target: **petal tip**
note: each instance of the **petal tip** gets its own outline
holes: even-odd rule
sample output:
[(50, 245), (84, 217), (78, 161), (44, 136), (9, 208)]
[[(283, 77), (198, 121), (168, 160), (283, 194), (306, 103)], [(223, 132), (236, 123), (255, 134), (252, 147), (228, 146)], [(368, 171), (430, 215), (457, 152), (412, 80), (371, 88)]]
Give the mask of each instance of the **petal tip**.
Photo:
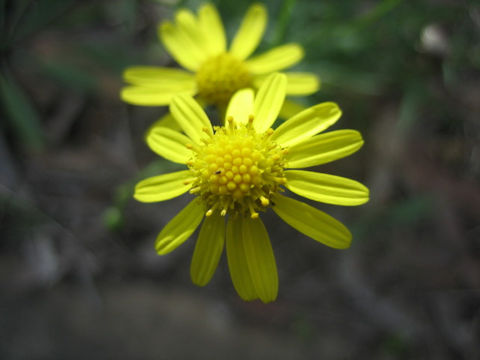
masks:
[(202, 287), (206, 286), (209, 282), (210, 279), (205, 279), (201, 278), (196, 274), (191, 271), (191, 273), (190, 274), (192, 283), (197, 286)]
[(317, 92), (321, 87), (321, 81), (319, 77), (317, 75), (313, 74), (312, 78), (314, 79), (314, 83), (312, 87), (312, 93)]
[(131, 72), (132, 67), (129, 67), (124, 70), (123, 69), (122, 76), (122, 77), (125, 82), (128, 82), (128, 77), (130, 76), (128, 76)]
[(344, 226), (344, 234), (342, 234), (343, 236), (340, 240), (336, 245), (337, 246), (330, 246), (333, 248), (337, 249), (342, 250), (350, 248), (352, 242), (352, 238), (353, 238), (352, 234), (348, 228)]
[(207, 10), (215, 10), (216, 12), (216, 7), (211, 3), (202, 3), (198, 9), (198, 11), (199, 13)]
[(175, 29), (175, 25), (171, 22), (167, 20), (162, 22), (157, 26), (157, 30), (160, 36), (162, 36), (166, 33), (173, 31)]
[(258, 14), (267, 14), (267, 9), (265, 5), (262, 3), (258, 2), (251, 5), (249, 10)]
[(145, 202), (143, 201), (142, 201), (142, 197), (138, 194), (137, 189), (136, 187), (135, 190), (135, 191), (133, 195), (133, 198), (138, 201), (141, 202)]
[(132, 101), (131, 92), (131, 90), (135, 87), (133, 86), (125, 86), (120, 90), (120, 94), (119, 95), (121, 100), (126, 103), (134, 105), (137, 104), (137, 101)]
[(297, 55), (300, 61), (305, 55), (305, 51), (304, 48), (301, 44), (297, 43), (292, 43), (291, 45), (298, 53), (298, 55)]

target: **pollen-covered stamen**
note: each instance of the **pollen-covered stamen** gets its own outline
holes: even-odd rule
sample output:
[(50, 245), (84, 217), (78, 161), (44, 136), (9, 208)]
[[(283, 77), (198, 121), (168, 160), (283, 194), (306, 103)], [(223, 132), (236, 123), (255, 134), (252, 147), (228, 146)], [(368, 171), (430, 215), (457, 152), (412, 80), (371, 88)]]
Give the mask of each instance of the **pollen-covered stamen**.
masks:
[(259, 216), (258, 211), (264, 211), (271, 203), (271, 197), (276, 193), (283, 190), (279, 187), (285, 183), (285, 178), (283, 174), (284, 164), (284, 150), (270, 139), (272, 131), (267, 131), (261, 134), (256, 133), (252, 125), (254, 116), (250, 116), (250, 121), (245, 124), (236, 124), (233, 118), (228, 118), (225, 127), (215, 127), (215, 133), (209, 138), (205, 140), (205, 145), (192, 148), (195, 154), (193, 158), (187, 163), (194, 176), (191, 192), (205, 200), (207, 211), (205, 215), (209, 216), (216, 212), (223, 216), (228, 215), (240, 215), (255, 218)]
[(252, 78), (247, 68), (243, 62), (229, 54), (225, 53), (207, 59), (200, 67), (196, 74), (196, 78), (199, 95), (209, 103), (220, 105), (227, 104), (232, 95), (238, 90), (251, 86)]
[(268, 199), (262, 195), (262, 196), (259, 197), (259, 198), (263, 207), (264, 205), (265, 207), (269, 205), (269, 203), (270, 203)]

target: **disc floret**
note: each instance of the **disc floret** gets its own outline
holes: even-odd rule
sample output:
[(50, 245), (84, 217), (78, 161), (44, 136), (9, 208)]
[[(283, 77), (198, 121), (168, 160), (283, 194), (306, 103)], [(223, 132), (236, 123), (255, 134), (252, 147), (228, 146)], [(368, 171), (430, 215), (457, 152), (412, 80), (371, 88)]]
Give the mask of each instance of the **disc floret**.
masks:
[(200, 67), (196, 75), (196, 80), (199, 94), (203, 99), (209, 103), (220, 105), (225, 105), (230, 99), (234, 92), (240, 89), (251, 86), (252, 78), (247, 68), (244, 63), (227, 53), (208, 58)]
[(270, 129), (259, 135), (252, 126), (253, 119), (251, 115), (247, 124), (235, 124), (233, 117), (228, 118), (225, 127), (214, 127), (215, 132), (207, 138), (202, 146), (190, 146), (195, 155), (187, 164), (195, 177), (190, 192), (199, 196), (203, 199), (206, 205), (206, 216), (210, 216), (217, 211), (221, 215), (246, 216), (257, 218), (260, 211), (264, 211), (271, 203), (271, 199), (274, 194), (282, 190), (281, 186), (287, 181), (283, 174), (285, 162), (284, 157), (287, 151), (270, 139), (274, 130)]

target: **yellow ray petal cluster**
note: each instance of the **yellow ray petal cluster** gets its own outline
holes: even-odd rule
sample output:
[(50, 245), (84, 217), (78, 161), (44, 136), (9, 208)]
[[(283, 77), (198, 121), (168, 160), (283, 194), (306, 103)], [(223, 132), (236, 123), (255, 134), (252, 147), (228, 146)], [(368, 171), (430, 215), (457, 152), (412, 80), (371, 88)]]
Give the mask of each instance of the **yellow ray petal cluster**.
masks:
[[(351, 206), (364, 204), (369, 198), (369, 191), (365, 186), (354, 180), (302, 169), (342, 158), (358, 150), (364, 144), (359, 132), (352, 130), (340, 130), (318, 134), (339, 120), (342, 112), (335, 103), (328, 102), (315, 105), (292, 116), (274, 130), (272, 126), (281, 111), (288, 88), (286, 74), (273, 73), (266, 78), (255, 95), (252, 89), (243, 89), (233, 95), (226, 109), (225, 125), (213, 127), (199, 104), (189, 95), (182, 94), (172, 97), (170, 111), (181, 130), (158, 126), (148, 132), (147, 142), (153, 151), (169, 160), (186, 165), (186, 170), (145, 179), (137, 184), (134, 197), (142, 202), (163, 201), (189, 192), (196, 197), (163, 228), (156, 241), (157, 252), (162, 255), (173, 250), (187, 240), (203, 220), (191, 264), (191, 279), (196, 284), (202, 286), (208, 283), (215, 271), (222, 252), (225, 247), (233, 285), (242, 299), (270, 302), (276, 299), (278, 291), (278, 279), (275, 258), (267, 231), (260, 218), (261, 213), (271, 207), (278, 216), (291, 226), (313, 239), (333, 248), (342, 249), (350, 246), (351, 234), (343, 224), (325, 213), (305, 203), (281, 194), (287, 189), (306, 198), (331, 204)], [(260, 28), (262, 24), (253, 18), (248, 20), (252, 27)], [(254, 39), (251, 30), (243, 30), (245, 38)], [(219, 19), (211, 13), (212, 8), (205, 8), (211, 19)], [(185, 23), (193, 20), (189, 15), (183, 15)]]
[[(267, 11), (264, 5), (256, 3), (250, 6), (236, 34), (228, 48), (224, 27), (216, 8), (211, 4), (205, 4), (200, 7), (197, 15), (186, 9), (177, 11), (173, 22), (167, 21), (159, 25), (158, 34), (161, 41), (170, 54), (185, 70), (157, 67), (137, 66), (128, 68), (124, 73), (124, 81), (129, 84), (121, 90), (121, 98), (127, 103), (145, 106), (158, 106), (171, 104), (173, 96), (183, 94), (193, 96), (197, 95), (204, 103), (225, 106), (236, 91), (245, 88), (258, 88), (272, 72), (285, 70), (301, 61), (304, 55), (303, 47), (295, 43), (285, 44), (271, 49), (261, 54), (251, 57), (262, 39), (267, 23)], [(318, 77), (311, 73), (286, 72), (286, 94), (295, 96), (311, 94), (318, 90), (320, 83)]]

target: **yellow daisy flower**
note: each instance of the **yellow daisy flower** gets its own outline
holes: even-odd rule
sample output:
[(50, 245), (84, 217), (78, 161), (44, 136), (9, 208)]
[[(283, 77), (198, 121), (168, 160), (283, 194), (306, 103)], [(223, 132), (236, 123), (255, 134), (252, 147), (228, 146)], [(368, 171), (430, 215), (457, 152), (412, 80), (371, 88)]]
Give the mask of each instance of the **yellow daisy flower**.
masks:
[(349, 247), (352, 235), (345, 226), (327, 214), (305, 203), (282, 195), (284, 189), (313, 200), (336, 205), (359, 205), (368, 201), (369, 191), (364, 185), (346, 178), (299, 169), (320, 165), (350, 155), (364, 144), (360, 133), (353, 130), (338, 130), (318, 135), (338, 120), (342, 114), (336, 103), (326, 102), (313, 106), (288, 119), (274, 130), (271, 127), (277, 117), (285, 97), (287, 86), (287, 76), (276, 73), (268, 77), (255, 96), (252, 89), (239, 90), (232, 98), (227, 108), (225, 126), (213, 127), (200, 105), (190, 95), (177, 95), (171, 100), (170, 111), (184, 133), (165, 127), (156, 127), (147, 135), (147, 143), (153, 151), (171, 161), (187, 165), (185, 170), (144, 179), (136, 185), (134, 197), (141, 202), (154, 202), (167, 200), (189, 192), (197, 196), (165, 226), (156, 239), (156, 250), (160, 255), (167, 254), (186, 241), (204, 219), (197, 240), (191, 264), (191, 279), (196, 284), (202, 286), (208, 283), (216, 268), (225, 243), (229, 268), (234, 287), (243, 300), (259, 299), (265, 303), (275, 300), (278, 290), (278, 278), (275, 259), (267, 232), (258, 214), (271, 207), (281, 219), (302, 233), (330, 247), (341, 249)]
[[(175, 13), (175, 23), (163, 22), (158, 29), (159, 37), (168, 51), (177, 62), (187, 70), (160, 67), (140, 66), (128, 68), (124, 74), (125, 81), (130, 84), (122, 89), (121, 98), (129, 104), (149, 106), (168, 105), (176, 94), (196, 95), (204, 103), (224, 107), (237, 90), (249, 87), (258, 88), (265, 79), (268, 74), (291, 67), (302, 59), (304, 55), (303, 49), (300, 45), (293, 43), (280, 46), (254, 57), (249, 57), (256, 49), (263, 35), (267, 21), (267, 10), (262, 4), (254, 4), (249, 8), (235, 37), (227, 51), (225, 31), (220, 17), (215, 7), (209, 3), (201, 6), (196, 17), (190, 10), (182, 9)], [(286, 94), (291, 95), (306, 95), (314, 93), (319, 87), (319, 80), (314, 74), (301, 72), (286, 73), (287, 81)]]

